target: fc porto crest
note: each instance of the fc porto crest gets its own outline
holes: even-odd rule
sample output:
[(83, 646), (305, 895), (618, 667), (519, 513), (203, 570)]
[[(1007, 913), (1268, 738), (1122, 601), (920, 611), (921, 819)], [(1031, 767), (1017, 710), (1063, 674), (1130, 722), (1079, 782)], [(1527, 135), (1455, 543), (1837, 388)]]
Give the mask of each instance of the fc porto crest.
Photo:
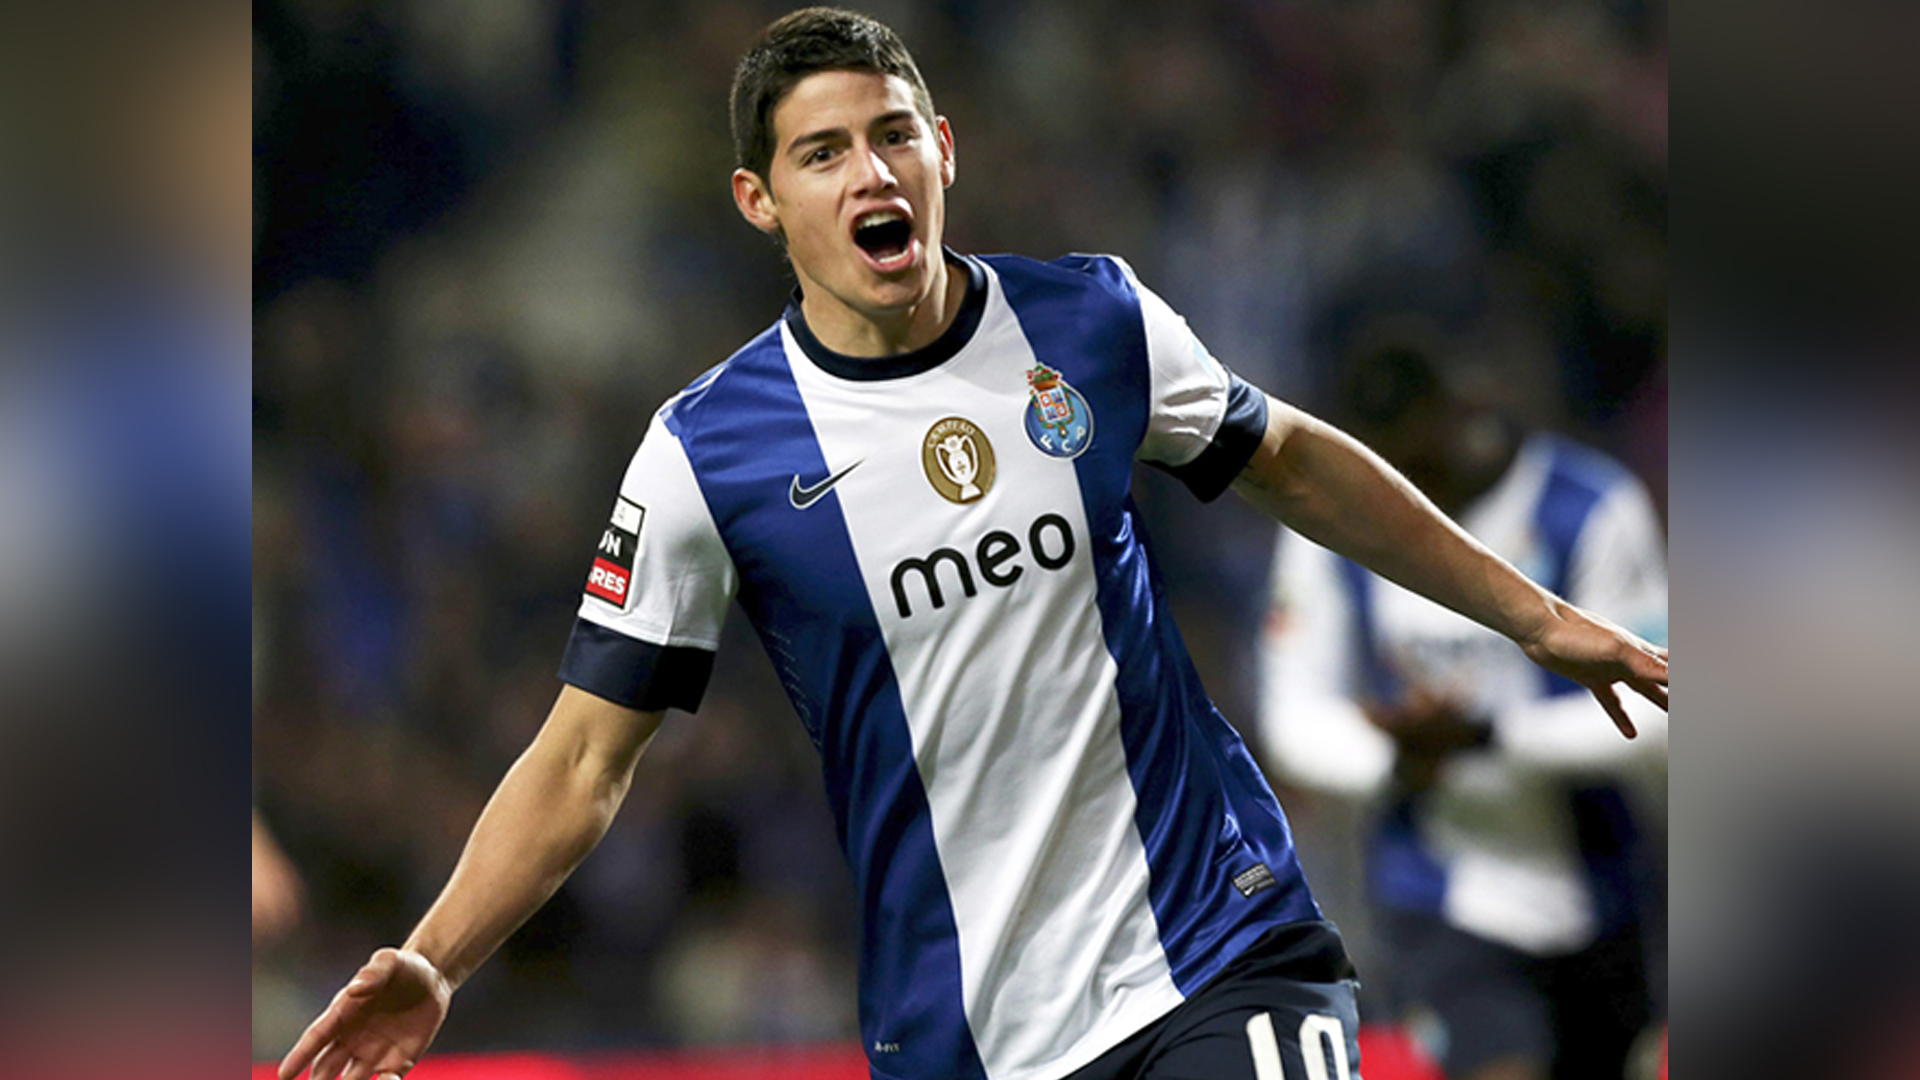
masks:
[(1031, 398), (1025, 417), (1025, 430), (1033, 444), (1045, 454), (1070, 460), (1081, 454), (1090, 443), (1093, 432), (1093, 416), (1085, 398), (1062, 378), (1059, 373), (1043, 364), (1037, 364), (1027, 375)]

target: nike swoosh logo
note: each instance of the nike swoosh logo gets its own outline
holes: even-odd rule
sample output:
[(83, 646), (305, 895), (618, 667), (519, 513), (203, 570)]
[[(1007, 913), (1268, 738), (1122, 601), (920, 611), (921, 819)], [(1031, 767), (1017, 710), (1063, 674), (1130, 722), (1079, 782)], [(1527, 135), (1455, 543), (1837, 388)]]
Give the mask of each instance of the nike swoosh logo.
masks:
[(792, 477), (789, 495), (790, 504), (796, 509), (804, 510), (813, 504), (838, 482), (862, 463), (863, 459), (852, 464), (812, 486), (803, 487), (800, 478), (797, 474)]

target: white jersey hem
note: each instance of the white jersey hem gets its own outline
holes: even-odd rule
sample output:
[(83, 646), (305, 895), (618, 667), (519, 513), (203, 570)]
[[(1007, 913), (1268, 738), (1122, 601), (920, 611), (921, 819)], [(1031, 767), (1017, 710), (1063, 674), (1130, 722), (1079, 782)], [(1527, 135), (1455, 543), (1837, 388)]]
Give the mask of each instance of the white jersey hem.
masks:
[(1162, 1019), (1185, 1002), (1187, 997), (1167, 983), (1163, 989), (1145, 994), (1128, 1007), (1093, 1028), (1063, 1056), (1045, 1064), (1014, 1072), (989, 1074), (989, 1080), (1060, 1080), (1083, 1068), (1152, 1024)]

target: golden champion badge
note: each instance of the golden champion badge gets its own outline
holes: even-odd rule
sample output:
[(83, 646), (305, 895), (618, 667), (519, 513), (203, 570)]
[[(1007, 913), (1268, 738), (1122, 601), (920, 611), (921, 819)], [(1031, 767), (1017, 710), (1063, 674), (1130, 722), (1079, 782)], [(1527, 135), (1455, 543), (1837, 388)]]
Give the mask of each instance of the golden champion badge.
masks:
[(923, 440), (923, 468), (930, 483), (941, 496), (951, 502), (964, 505), (982, 498), (991, 488), (995, 479), (995, 460), (993, 448), (983, 432), (972, 422), (960, 417), (949, 417), (934, 423)]

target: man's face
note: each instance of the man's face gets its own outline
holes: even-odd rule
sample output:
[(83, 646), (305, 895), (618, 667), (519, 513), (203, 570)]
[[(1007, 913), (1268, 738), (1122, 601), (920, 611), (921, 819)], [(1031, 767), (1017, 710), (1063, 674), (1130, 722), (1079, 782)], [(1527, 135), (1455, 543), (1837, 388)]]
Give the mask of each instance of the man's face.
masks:
[(1460, 422), (1457, 407), (1440, 399), (1430, 399), (1413, 405), (1390, 423), (1370, 427), (1356, 425), (1355, 434), (1431, 499), (1450, 512), (1459, 510), (1458, 489), (1461, 471), (1456, 467)]
[(772, 118), (774, 153), (766, 178), (741, 170), (734, 174), (735, 197), (744, 215), (763, 231), (784, 233), (788, 255), (809, 299), (832, 300), (866, 317), (881, 317), (911, 309), (927, 296), (939, 267), (944, 226), (944, 187), (954, 179), (952, 141), (944, 118), (931, 127), (916, 107), (910, 83), (895, 76), (830, 70), (805, 77), (775, 108)]

